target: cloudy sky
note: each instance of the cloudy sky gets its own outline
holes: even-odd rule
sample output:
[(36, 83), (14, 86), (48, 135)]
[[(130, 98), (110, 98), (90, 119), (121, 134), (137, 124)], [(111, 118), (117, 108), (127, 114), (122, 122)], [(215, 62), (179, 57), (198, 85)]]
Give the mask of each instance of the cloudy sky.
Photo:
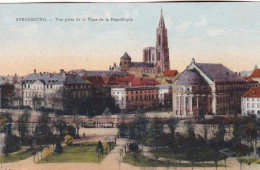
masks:
[[(182, 72), (190, 63), (192, 58), (195, 58), (196, 62), (209, 63), (221, 63), (227, 66), (234, 71), (251, 70), (257, 63), (260, 67), (260, 2), (236, 2), (213, 3), (208, 3), (93, 3), (39, 4), (0, 4), (0, 75), (13, 74), (25, 75), (32, 72), (34, 68), (38, 71), (58, 72), (62, 68), (67, 71), (73, 69), (102, 70), (107, 70), (114, 62), (118, 63), (120, 58), (126, 50), (134, 61), (142, 61), (142, 49), (146, 47), (155, 45), (155, 32), (158, 25), (161, 7), (162, 7), (166, 25), (168, 32), (168, 38), (170, 54), (171, 69), (177, 69)], [(95, 18), (133, 18), (132, 22), (117, 22), (109, 21), (97, 22), (83, 21), (81, 20), (88, 17)], [(48, 20), (45, 22), (17, 22), (15, 18), (27, 18), (42, 17)], [(60, 19), (78, 18), (82, 21), (60, 21), (56, 21), (56, 17)]]

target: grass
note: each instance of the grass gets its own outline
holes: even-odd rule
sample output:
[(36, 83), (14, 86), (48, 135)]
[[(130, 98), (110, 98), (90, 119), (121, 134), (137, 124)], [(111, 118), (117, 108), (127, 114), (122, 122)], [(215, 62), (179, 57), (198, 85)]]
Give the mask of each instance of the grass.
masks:
[[(123, 159), (123, 162), (126, 163), (130, 164), (134, 166), (143, 167), (169, 167), (192, 167), (192, 164), (188, 163), (173, 163), (165, 161), (161, 161), (159, 160), (157, 161), (153, 159), (146, 157), (139, 152), (135, 153), (133, 152), (127, 152)], [(194, 164), (193, 167), (215, 167), (215, 164), (207, 163), (203, 163), (205, 164)], [(222, 167), (225, 165), (217, 165)]]
[(1, 162), (3, 158), (3, 163), (14, 162), (16, 162), (27, 158), (33, 155), (33, 150), (29, 148), (29, 149), (19, 151), (15, 153), (11, 154), (10, 153), (7, 157), (3, 155), (0, 156), (0, 160)]
[(242, 162), (244, 164), (249, 164), (247, 165), (254, 164), (260, 164), (260, 159), (245, 158), (244, 158), (240, 158), (236, 159), (240, 162)]
[[(53, 153), (39, 161), (38, 163), (53, 163), (72, 162), (86, 162), (97, 163), (101, 162), (102, 158), (101, 156), (99, 161), (98, 156), (96, 153), (96, 150), (97, 142), (86, 142), (88, 143), (74, 144), (70, 146), (64, 146), (63, 148), (63, 152), (59, 154), (54, 152), (55, 153)], [(111, 152), (110, 151), (110, 149), (107, 143), (102, 143), (104, 150), (103, 159), (106, 155), (106, 147), (107, 149), (107, 153)]]

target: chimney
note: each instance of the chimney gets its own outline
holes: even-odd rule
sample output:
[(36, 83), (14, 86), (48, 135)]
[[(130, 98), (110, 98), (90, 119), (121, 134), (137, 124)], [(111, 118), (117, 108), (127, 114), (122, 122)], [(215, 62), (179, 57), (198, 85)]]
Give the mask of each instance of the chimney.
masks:
[(36, 69), (34, 69), (34, 74), (36, 74)]

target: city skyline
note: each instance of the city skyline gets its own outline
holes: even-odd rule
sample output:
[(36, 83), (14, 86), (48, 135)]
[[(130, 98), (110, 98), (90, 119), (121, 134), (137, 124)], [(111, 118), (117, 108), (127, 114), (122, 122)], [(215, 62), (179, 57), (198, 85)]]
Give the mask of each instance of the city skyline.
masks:
[[(221, 63), (235, 71), (252, 70), (255, 64), (260, 63), (260, 59), (258, 55), (260, 51), (260, 23), (256, 23), (260, 18), (260, 13), (259, 11), (260, 3), (256, 2), (252, 2), (226, 3), (134, 3), (76, 4), (0, 4), (0, 26), (0, 57), (1, 61), (0, 66), (0, 75), (14, 74), (25, 75), (33, 72), (33, 68), (40, 72), (57, 72), (61, 69), (68, 71), (74, 69), (99, 70), (107, 70), (115, 61), (117, 65), (121, 56), (127, 51), (134, 61), (142, 61), (142, 57), (143, 48), (150, 46), (154, 46), (156, 41), (156, 29), (159, 20), (161, 6), (162, 8), (166, 26), (168, 33), (171, 69), (176, 69), (182, 72), (194, 57), (197, 62), (206, 63)], [(85, 22), (68, 22), (56, 21), (56, 18), (90, 18), (130, 18), (134, 21), (124, 22), (126, 21), (116, 22), (112, 21), (106, 22), (93, 21)], [(15, 18), (27, 18), (40, 17), (47, 18), (48, 22), (18, 22)]]

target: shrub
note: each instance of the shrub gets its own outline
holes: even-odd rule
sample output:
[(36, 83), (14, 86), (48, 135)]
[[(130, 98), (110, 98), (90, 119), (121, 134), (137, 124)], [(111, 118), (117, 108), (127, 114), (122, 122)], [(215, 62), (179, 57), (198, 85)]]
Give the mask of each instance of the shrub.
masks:
[(138, 144), (134, 142), (132, 143), (130, 143), (129, 146), (129, 150), (133, 152), (137, 152), (138, 150)]
[(52, 152), (49, 147), (45, 147), (43, 150), (43, 157), (47, 157), (48, 155), (52, 153)]
[(253, 148), (246, 145), (240, 144), (238, 145), (237, 145), (232, 148), (231, 149), (233, 156), (238, 157), (245, 156), (249, 154), (253, 151)]
[(64, 143), (65, 141), (66, 145), (71, 146), (73, 143), (73, 137), (69, 135), (66, 135), (64, 138)]

